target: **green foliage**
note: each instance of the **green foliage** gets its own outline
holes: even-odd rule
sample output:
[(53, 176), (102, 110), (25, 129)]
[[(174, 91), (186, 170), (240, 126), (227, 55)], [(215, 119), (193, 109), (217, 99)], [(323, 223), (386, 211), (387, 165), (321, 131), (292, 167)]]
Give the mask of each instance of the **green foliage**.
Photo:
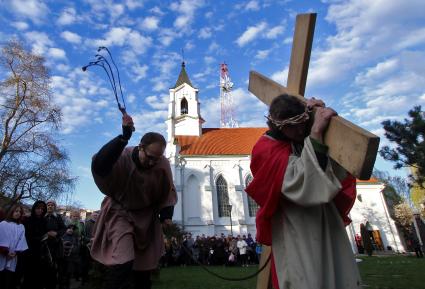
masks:
[(408, 182), (403, 178), (399, 176), (390, 176), (388, 172), (386, 172), (375, 169), (373, 173), (373, 176), (385, 184), (385, 189), (384, 187), (383, 193), (391, 216), (394, 220), (395, 215), (394, 212), (394, 207), (399, 204), (406, 200), (410, 200), (410, 190)]
[(387, 120), (381, 123), (385, 130), (385, 135), (389, 141), (395, 143), (396, 147), (392, 148), (385, 146), (380, 150), (380, 155), (385, 159), (395, 163), (394, 168), (399, 169), (403, 167), (412, 167), (416, 169), (416, 174), (410, 176), (415, 183), (422, 187), (425, 180), (425, 113), (421, 110), (421, 106), (416, 106), (408, 112), (410, 119), (404, 119), (403, 124), (402, 122)]

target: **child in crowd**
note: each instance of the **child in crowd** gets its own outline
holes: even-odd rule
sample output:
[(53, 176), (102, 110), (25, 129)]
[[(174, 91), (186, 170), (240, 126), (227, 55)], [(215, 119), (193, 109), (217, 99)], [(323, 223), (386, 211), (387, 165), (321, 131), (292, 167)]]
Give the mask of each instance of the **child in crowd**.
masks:
[(4, 221), (0, 222), (0, 280), (1, 288), (9, 289), (16, 288), (18, 282), (15, 272), (18, 260), (17, 253), (27, 250), (28, 247), (25, 236), (25, 229), (21, 222), (24, 212), (23, 205), (15, 205), (10, 210)]

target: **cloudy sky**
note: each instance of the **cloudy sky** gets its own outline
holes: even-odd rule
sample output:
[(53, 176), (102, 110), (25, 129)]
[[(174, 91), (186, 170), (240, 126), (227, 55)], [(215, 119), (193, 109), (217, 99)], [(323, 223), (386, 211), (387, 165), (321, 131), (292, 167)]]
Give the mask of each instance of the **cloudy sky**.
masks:
[[(201, 113), (206, 122), (203, 127), (218, 127), (220, 118), (219, 91), (219, 64), (226, 61), (234, 86), (233, 94), (237, 121), (241, 127), (263, 126), (266, 107), (247, 91), (248, 73), (254, 69), (286, 85), (286, 81), (296, 13), (318, 12), (306, 96), (321, 98), (349, 120), (383, 136), (382, 121), (388, 119), (402, 120), (414, 105), (425, 105), (425, 0), (328, 0), (316, 1), (264, 0), (234, 1), (218, 0), (140, 1), (84, 0), (76, 1), (54, 0), (0, 0), (0, 38), (3, 43), (12, 38), (20, 39), (35, 53), (43, 55), (51, 72), (54, 99), (62, 108), (64, 122), (59, 134), (71, 157), (73, 174), (79, 178), (74, 198), (88, 208), (99, 208), (102, 196), (92, 181), (89, 170), (91, 155), (110, 139), (120, 133), (120, 115), (105, 75), (97, 68), (83, 73), (80, 68), (93, 58), (98, 46), (107, 46), (111, 51), (119, 67), (129, 114), (133, 116), (137, 130), (130, 143), (135, 145), (145, 131), (156, 130), (165, 134), (165, 119), (167, 114), (168, 90), (176, 82), (183, 56), (192, 82), (200, 91)], [(379, 158), (375, 167), (393, 174), (392, 165)], [(380, 144), (387, 144), (383, 137)]]

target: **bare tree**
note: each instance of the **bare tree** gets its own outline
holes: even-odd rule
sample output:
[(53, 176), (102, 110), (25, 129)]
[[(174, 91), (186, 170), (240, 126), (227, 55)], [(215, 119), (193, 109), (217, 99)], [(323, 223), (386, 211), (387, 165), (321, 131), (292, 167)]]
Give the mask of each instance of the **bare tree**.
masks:
[(26, 51), (18, 41), (12, 40), (3, 46), (0, 56), (0, 107), (0, 134), (1, 138), (0, 157), (0, 193), (10, 198), (13, 203), (25, 199), (42, 199), (55, 198), (72, 190), (76, 179), (71, 177), (68, 166), (69, 160), (67, 153), (58, 146), (55, 138), (61, 121), (61, 109), (53, 104), (49, 73), (44, 64), (44, 58)]

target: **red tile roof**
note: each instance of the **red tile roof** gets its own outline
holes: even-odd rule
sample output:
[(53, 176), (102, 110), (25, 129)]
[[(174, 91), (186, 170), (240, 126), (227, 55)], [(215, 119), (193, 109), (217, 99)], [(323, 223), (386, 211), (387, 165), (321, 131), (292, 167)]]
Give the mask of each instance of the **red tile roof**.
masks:
[(176, 139), (181, 148), (180, 153), (182, 155), (192, 155), (190, 156), (199, 155), (250, 155), (253, 147), (260, 136), (264, 134), (267, 128), (202, 128), (202, 136), (198, 137), (196, 136), (189, 136), (177, 135)]
[[(221, 155), (251, 155), (252, 149), (255, 144), (260, 137), (262, 135), (266, 132), (267, 128), (202, 128), (202, 136), (199, 137), (195, 136), (190, 136), (176, 135), (176, 139), (181, 148), (180, 153), (182, 155), (190, 156)], [(372, 177), (370, 180), (362, 180), (356, 179), (357, 183), (380, 183), (377, 179)]]

